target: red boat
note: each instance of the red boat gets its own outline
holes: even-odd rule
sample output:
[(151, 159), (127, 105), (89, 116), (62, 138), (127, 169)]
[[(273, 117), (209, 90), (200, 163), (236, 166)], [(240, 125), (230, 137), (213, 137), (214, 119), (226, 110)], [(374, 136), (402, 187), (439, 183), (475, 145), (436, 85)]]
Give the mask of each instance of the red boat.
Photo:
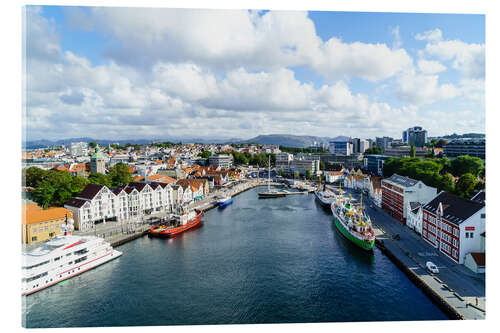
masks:
[[(196, 213), (192, 212), (188, 214), (180, 216), (175, 216), (168, 224), (164, 224), (156, 226), (152, 226), (149, 231), (149, 236), (158, 237), (167, 237), (165, 238), (173, 237), (187, 230), (201, 225), (201, 216), (203, 215), (203, 211), (199, 210), (196, 210)], [(192, 215), (197, 214), (196, 217)]]

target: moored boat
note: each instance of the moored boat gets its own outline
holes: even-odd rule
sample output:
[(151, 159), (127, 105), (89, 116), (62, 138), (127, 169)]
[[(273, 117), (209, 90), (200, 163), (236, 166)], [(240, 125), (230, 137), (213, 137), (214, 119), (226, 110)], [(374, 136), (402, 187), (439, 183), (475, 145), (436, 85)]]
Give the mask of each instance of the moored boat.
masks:
[(258, 195), (259, 198), (271, 198), (282, 197), (286, 196), (286, 193), (282, 191), (274, 190), (275, 189), (271, 190), (270, 187), (270, 158), (269, 156), (268, 176), (268, 180), (267, 191), (263, 192), (259, 192)]
[(217, 200), (218, 207), (222, 208), (227, 206), (228, 205), (232, 204), (233, 200), (231, 196), (225, 196), (227, 197), (223, 197)]
[(323, 207), (328, 207), (328, 209), (335, 200), (336, 200), (336, 196), (333, 192), (327, 191), (323, 191), (315, 190), (314, 193), (316, 197)]
[(68, 219), (68, 221), (60, 227), (64, 234), (48, 241), (33, 250), (23, 253), (22, 258), (22, 295), (28, 295), (59, 283), (121, 256), (123, 254), (116, 250), (107, 242), (100, 238), (93, 236), (81, 236), (71, 235), (73, 228), (73, 219)]
[(375, 235), (370, 218), (364, 211), (362, 205), (362, 200), (360, 205), (356, 207), (353, 201), (343, 196), (341, 190), (335, 201), (331, 204), (331, 208), (333, 215), (333, 220), (336, 227), (342, 235), (359, 247), (365, 250), (372, 250), (375, 240)]
[(196, 227), (201, 226), (201, 216), (203, 215), (203, 211), (199, 210), (194, 211), (187, 214), (174, 216), (165, 224), (154, 226), (151, 227), (148, 233), (149, 236), (156, 237), (163, 237), (167, 238), (174, 237), (183, 232)]

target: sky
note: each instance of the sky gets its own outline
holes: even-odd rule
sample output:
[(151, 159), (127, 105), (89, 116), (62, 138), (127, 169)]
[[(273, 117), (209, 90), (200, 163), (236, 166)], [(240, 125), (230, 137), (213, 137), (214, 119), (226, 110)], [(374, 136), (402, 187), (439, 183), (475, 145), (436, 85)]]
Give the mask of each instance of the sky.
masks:
[(413, 126), (423, 126), (430, 136), (472, 132), (485, 133), (485, 17), (477, 14), (424, 14), (312, 11), (278, 11), (94, 7), (26, 6), (24, 20), (24, 98), (23, 137), (28, 140), (88, 137), (99, 139), (238, 138), (246, 139), (263, 134), (286, 134), (334, 137), (340, 135), (365, 138), (384, 136), (400, 138), (403, 130)]

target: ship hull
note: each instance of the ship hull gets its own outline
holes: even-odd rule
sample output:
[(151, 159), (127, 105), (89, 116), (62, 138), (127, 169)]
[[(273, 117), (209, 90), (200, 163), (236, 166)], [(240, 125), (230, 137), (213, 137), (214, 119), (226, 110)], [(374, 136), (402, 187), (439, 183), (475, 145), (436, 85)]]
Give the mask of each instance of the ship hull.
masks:
[(287, 195), (283, 193), (267, 193), (263, 192), (258, 194), (259, 198), (271, 198), (284, 197)]
[(363, 250), (370, 251), (372, 250), (374, 244), (374, 240), (371, 241), (367, 241), (361, 240), (353, 235), (344, 227), (335, 214), (334, 215), (333, 220), (335, 225), (337, 229), (342, 235), (353, 243), (357, 246), (363, 249)]
[(176, 236), (188, 230), (196, 228), (202, 226), (201, 217), (204, 213), (200, 211), (198, 215), (191, 221), (185, 224), (175, 228), (171, 228), (164, 230), (158, 231), (160, 226), (155, 226), (150, 229), (148, 235), (151, 237), (167, 238), (171, 238)]
[(233, 200), (231, 197), (229, 200), (223, 202), (219, 202), (218, 205), (219, 208), (223, 208), (231, 204), (232, 204)]
[(319, 202), (324, 208), (328, 208), (329, 209), (331, 205), (331, 202), (326, 201), (318, 195), (319, 194), (315, 191), (314, 193), (316, 197), (316, 198)]

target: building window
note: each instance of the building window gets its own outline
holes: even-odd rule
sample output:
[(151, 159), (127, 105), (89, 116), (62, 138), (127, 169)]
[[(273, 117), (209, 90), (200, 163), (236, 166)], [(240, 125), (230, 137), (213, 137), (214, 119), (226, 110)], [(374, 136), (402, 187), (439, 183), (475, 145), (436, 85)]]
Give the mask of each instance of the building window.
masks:
[(33, 228), (33, 233), (35, 234), (37, 232), (37, 228), (35, 228), (37, 227)]
[(484, 219), (485, 217), (485, 213), (482, 213), (481, 215), (481, 219), (482, 217)]
[(32, 238), (32, 241), (36, 241), (37, 239), (36, 235), (35, 237), (34, 235)]
[(470, 232), (470, 238), (473, 238), (474, 233), (472, 232)]
[(45, 231), (48, 231), (48, 226), (45, 226)]
[(467, 238), (469, 238), (469, 234), (467, 231), (465, 234), (466, 239)]

